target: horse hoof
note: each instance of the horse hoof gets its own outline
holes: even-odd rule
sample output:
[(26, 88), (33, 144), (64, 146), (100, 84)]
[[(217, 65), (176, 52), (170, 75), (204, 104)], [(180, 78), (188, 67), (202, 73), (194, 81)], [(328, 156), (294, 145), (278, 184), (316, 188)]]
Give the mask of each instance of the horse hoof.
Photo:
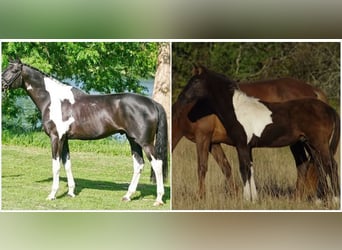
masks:
[(154, 207), (155, 205), (155, 207), (164, 205), (164, 202), (162, 201), (155, 201), (153, 205)]
[(57, 198), (53, 196), (49, 196), (45, 199), (51, 201), (56, 199)]
[(68, 193), (68, 196), (72, 198), (74, 198), (76, 195), (73, 193)]
[(122, 201), (127, 202), (131, 201), (132, 200), (128, 197), (124, 196), (122, 199)]

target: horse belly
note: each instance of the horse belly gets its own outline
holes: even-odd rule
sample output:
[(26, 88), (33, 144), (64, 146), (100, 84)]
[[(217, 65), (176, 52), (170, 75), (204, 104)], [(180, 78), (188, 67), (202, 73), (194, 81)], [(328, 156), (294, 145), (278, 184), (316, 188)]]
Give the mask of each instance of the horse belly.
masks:
[(107, 119), (104, 117), (92, 115), (88, 114), (87, 116), (79, 117), (72, 125), (71, 123), (70, 129), (68, 134), (68, 138), (73, 139), (85, 139), (83, 140), (99, 139), (107, 137), (115, 133), (120, 132), (122, 129), (114, 124), (111, 119)]
[(288, 127), (272, 125), (268, 125), (263, 132), (260, 137), (253, 136), (251, 143), (252, 146), (263, 147), (282, 147), (290, 145), (298, 141), (299, 137), (300, 137), (298, 133), (295, 131), (291, 131)]

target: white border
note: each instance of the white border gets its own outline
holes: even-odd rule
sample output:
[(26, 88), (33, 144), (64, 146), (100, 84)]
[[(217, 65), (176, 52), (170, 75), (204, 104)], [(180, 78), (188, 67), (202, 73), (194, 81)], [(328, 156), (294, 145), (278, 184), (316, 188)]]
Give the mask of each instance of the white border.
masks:
[[(170, 145), (170, 210), (2, 210), (2, 160), (0, 164), (0, 172), (1, 176), (0, 181), (0, 213), (81, 213), (149, 213), (308, 213), (322, 213), (320, 212), (329, 213), (342, 212), (342, 206), (341, 202), (342, 198), (342, 192), (340, 195), (340, 209), (332, 210), (173, 210), (172, 205), (172, 151)], [(315, 43), (324, 42), (340, 43), (340, 109), (341, 107), (341, 98), (342, 90), (341, 86), (342, 72), (341, 64), (342, 54), (342, 39), (0, 39), (0, 55), (2, 55), (2, 43), (5, 42), (166, 42), (170, 43), (170, 85), (172, 84), (172, 43), (183, 42), (252, 42), (277, 42), (281, 43), (288, 42), (311, 42)], [(169, 128), (172, 134), (171, 126), (172, 122), (172, 86), (170, 86), (170, 109), (171, 109), (170, 116), (170, 121)], [(341, 165), (340, 167), (340, 183), (342, 182)], [(172, 136), (169, 140), (169, 144), (172, 145)], [(0, 124), (1, 130), (0, 139), (2, 139), (2, 128)], [(340, 157), (341, 159), (342, 150), (340, 146)], [(2, 157), (2, 142), (0, 148)], [(0, 57), (2, 63), (2, 56), (1, 58)]]

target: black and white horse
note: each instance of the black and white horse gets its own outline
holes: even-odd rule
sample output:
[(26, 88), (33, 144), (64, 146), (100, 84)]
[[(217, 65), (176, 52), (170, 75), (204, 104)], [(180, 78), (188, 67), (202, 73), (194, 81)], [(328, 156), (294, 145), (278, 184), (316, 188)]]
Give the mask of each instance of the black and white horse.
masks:
[[(206, 100), (208, 104), (221, 121), (227, 133), (230, 133), (230, 144), (235, 146), (237, 150), (241, 175), (244, 187), (243, 192), (245, 199), (254, 201), (258, 198), (254, 178), (254, 173), (252, 153), (252, 149), (256, 147), (281, 147), (295, 144), (300, 141), (304, 144), (313, 160), (318, 173), (320, 190), (319, 196), (326, 199), (330, 197), (336, 202), (340, 196), (340, 186), (338, 174), (338, 165), (334, 158), (340, 140), (340, 118), (334, 109), (322, 101), (315, 99), (301, 99), (278, 103), (270, 103), (251, 97), (240, 91), (237, 84), (223, 75), (200, 66), (193, 69), (194, 74), (190, 79), (178, 98), (182, 106), (200, 100)], [(330, 179), (330, 189), (326, 179)]]
[(163, 182), (166, 178), (168, 165), (167, 158), (168, 153), (167, 132), (167, 121), (165, 111), (160, 104), (147, 97), (136, 94), (128, 93), (105, 95), (89, 95), (76, 88), (66, 85), (34, 68), (24, 64), (18, 60), (10, 63), (2, 74), (2, 87), (3, 91), (9, 88), (23, 88), (31, 98), (41, 112), (44, 130), (51, 140), (52, 154), (52, 164), (53, 180), (52, 189), (47, 199), (51, 200), (55, 199), (59, 184), (60, 160), (64, 164), (68, 182), (68, 195), (74, 197), (75, 182), (72, 174), (68, 140), (72, 139), (91, 140), (103, 138), (118, 132), (126, 134), (131, 147), (134, 173), (127, 192), (122, 199), (129, 201), (131, 196), (136, 190), (144, 163), (142, 150), (144, 151), (151, 164), (156, 177), (157, 191), (157, 197), (154, 205), (163, 205), (164, 186)]

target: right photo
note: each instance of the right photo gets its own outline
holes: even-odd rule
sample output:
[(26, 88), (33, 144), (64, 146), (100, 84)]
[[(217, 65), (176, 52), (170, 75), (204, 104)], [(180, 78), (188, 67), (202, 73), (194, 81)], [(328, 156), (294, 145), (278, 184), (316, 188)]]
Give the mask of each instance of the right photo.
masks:
[(340, 42), (310, 42), (293, 41), (283, 42), (172, 42), (172, 210), (336, 210), (340, 210), (340, 74)]

